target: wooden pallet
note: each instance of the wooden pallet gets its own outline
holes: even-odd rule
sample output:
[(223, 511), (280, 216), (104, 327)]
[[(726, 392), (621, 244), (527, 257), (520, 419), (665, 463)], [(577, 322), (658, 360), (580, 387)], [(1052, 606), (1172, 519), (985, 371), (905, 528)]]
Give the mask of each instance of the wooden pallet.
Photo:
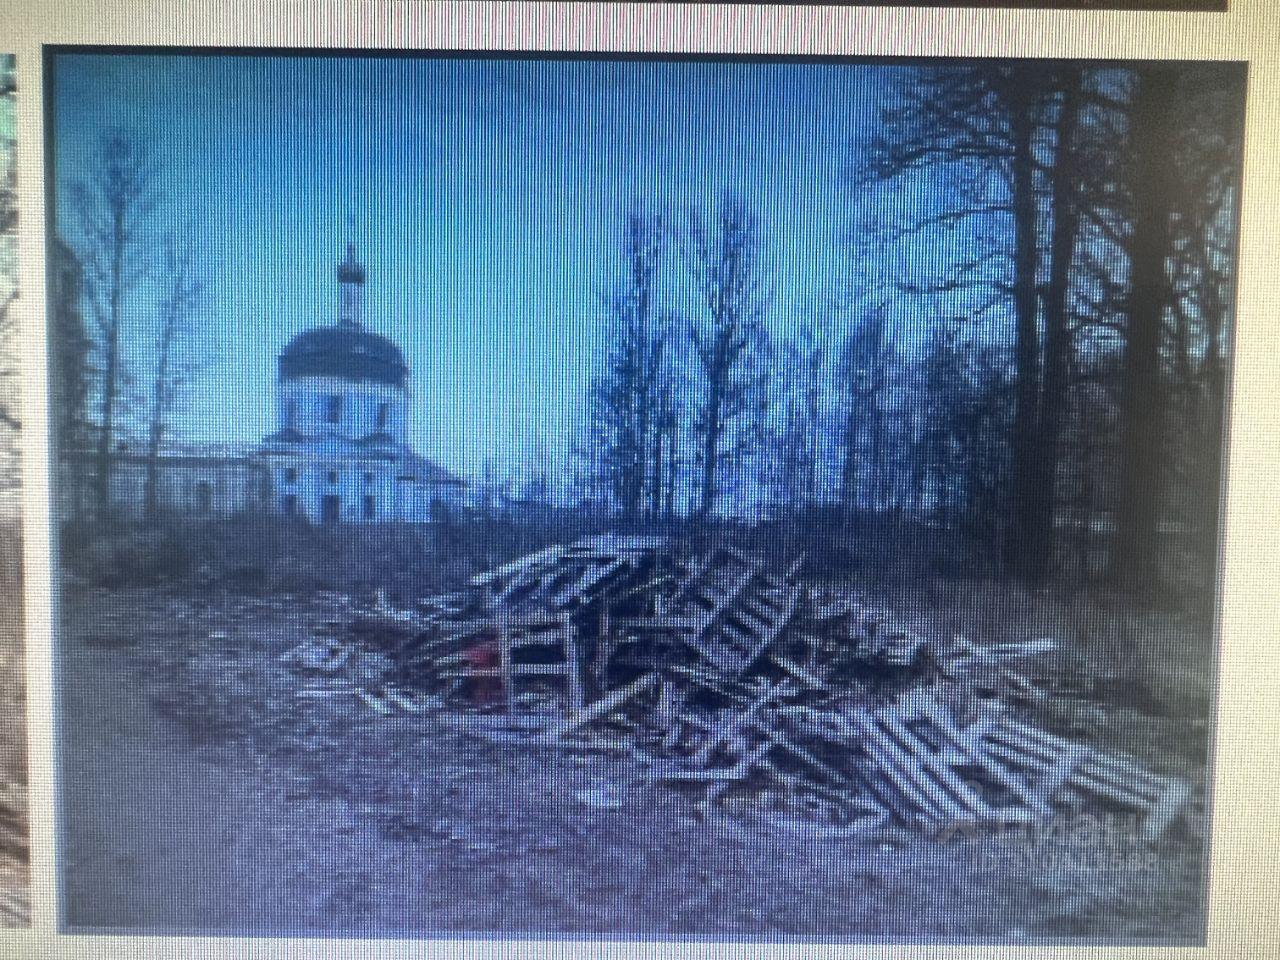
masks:
[(1112, 804), (1139, 814), (1143, 818), (1142, 833), (1147, 840), (1154, 840), (1161, 836), (1184, 810), (1192, 795), (1190, 787), (1181, 780), (1153, 774), (1128, 758), (1087, 747), (1039, 729), (1006, 713), (984, 725), (979, 742), (989, 755), (1007, 766), (1029, 772), (1046, 803), (1078, 797)]
[(739, 676), (777, 643), (794, 619), (803, 594), (802, 588), (765, 571), (760, 562), (731, 550), (719, 550), (698, 563), (677, 591), (665, 614), (671, 623), (680, 625), (684, 641), (706, 662), (727, 676)]

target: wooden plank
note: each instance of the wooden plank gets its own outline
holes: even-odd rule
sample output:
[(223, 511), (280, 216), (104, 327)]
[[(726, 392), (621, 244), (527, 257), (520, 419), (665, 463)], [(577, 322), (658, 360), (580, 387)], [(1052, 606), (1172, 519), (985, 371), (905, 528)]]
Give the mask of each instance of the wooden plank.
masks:
[(774, 624), (761, 638), (755, 649), (747, 658), (741, 669), (745, 669), (757, 660), (780, 636), (790, 623), (795, 613), (802, 591), (798, 586), (792, 590), (786, 599), (784, 609)]
[(727, 611), (714, 633), (713, 639), (741, 656), (745, 655), (751, 651), (758, 641), (758, 637), (731, 622), (732, 611)]
[(580, 671), (579, 649), (576, 642), (575, 629), (571, 617), (565, 613), (562, 618), (562, 629), (565, 665), (564, 665), (568, 688), (568, 702), (571, 715), (584, 707), (584, 696)]
[(392, 712), (391, 708), (382, 698), (374, 696), (363, 690), (357, 690), (356, 694), (366, 705), (383, 715), (388, 715)]
[(771, 610), (762, 615), (752, 608), (749, 602), (755, 595), (744, 593), (724, 612), (723, 623), (734, 625), (753, 636), (760, 630), (769, 628), (775, 621), (778, 614), (777, 610)]
[(830, 688), (823, 679), (781, 654), (775, 653), (769, 656), (770, 661), (791, 676), (798, 680), (811, 689), (825, 693), (830, 692)]
[(696, 639), (702, 640), (724, 613), (750, 584), (758, 572), (757, 566), (752, 565), (739, 577), (732, 581), (728, 589), (707, 614), (702, 625), (696, 632)]
[(666, 615), (658, 617), (650, 617), (628, 618), (615, 621), (619, 629), (638, 632), (663, 631), (683, 632), (696, 630), (704, 624), (704, 617)]
[(1094, 751), (1088, 766), (1090, 774), (1098, 778), (1129, 785), (1136, 789), (1146, 788), (1157, 790), (1165, 778), (1158, 777), (1134, 762), (1115, 754)]
[(775, 748), (787, 753), (811, 768), (837, 783), (844, 783), (848, 781), (848, 776), (825, 763), (809, 751), (780, 735), (776, 730), (762, 726), (757, 723), (752, 725), (750, 729), (762, 737)]
[(423, 701), (410, 696), (404, 692), (387, 686), (383, 692), (386, 699), (407, 712), (416, 713), (423, 712), (427, 704)]
[(552, 603), (556, 605), (563, 605), (585, 597), (587, 593), (608, 578), (621, 571), (628, 565), (627, 561), (622, 559), (616, 559), (611, 562), (596, 565), (587, 569), (575, 583), (559, 591), (552, 599)]
[(771, 684), (742, 712), (733, 712), (713, 728), (710, 735), (700, 748), (691, 758), (691, 762), (700, 765), (705, 765), (717, 749), (730, 737), (740, 732), (769, 701), (794, 689), (788, 686)]
[(1076, 745), (1070, 748), (1065, 749), (1043, 774), (1040, 780), (1036, 783), (1035, 792), (1046, 804), (1050, 803), (1058, 792), (1089, 757), (1091, 750), (1083, 745)]
[(918, 759), (909, 754), (880, 728), (876, 718), (865, 714), (853, 717), (855, 723), (868, 739), (868, 746), (876, 751), (875, 757), (882, 772), (905, 794), (916, 801), (923, 810), (935, 818), (965, 819), (966, 811), (930, 777)]
[(537, 738), (537, 743), (555, 743), (562, 737), (599, 718), (653, 687), (658, 681), (659, 675), (654, 672), (644, 675), (627, 685), (615, 690), (599, 699), (591, 705), (585, 706), (563, 721), (553, 725)]
[(977, 792), (960, 778), (954, 770), (896, 716), (885, 716), (881, 718), (881, 726), (893, 736), (898, 743), (928, 771), (941, 787), (973, 814), (984, 819), (992, 819), (996, 813)]
[(566, 675), (566, 665), (559, 663), (546, 664), (540, 663), (512, 663), (508, 670), (501, 667), (485, 668), (476, 668), (446, 671), (439, 674), (442, 678), (484, 678), (488, 677), (505, 679), (506, 677), (553, 676), (562, 677)]
[(566, 548), (561, 545), (552, 545), (534, 553), (525, 555), (484, 573), (479, 574), (472, 578), (471, 583), (475, 586), (487, 586), (498, 581), (536, 565), (554, 563), (562, 556)]
[(1149, 842), (1157, 841), (1177, 818), (1193, 796), (1190, 786), (1180, 781), (1169, 780), (1165, 789), (1144, 820), (1142, 829), (1144, 838)]
[(532, 593), (536, 593), (546, 571), (542, 569), (534, 569), (532, 570), (522, 570), (513, 575), (504, 586), (494, 591), (493, 602), (498, 605), (510, 604), (514, 595), (518, 592), (523, 590)]
[(957, 727), (940, 703), (929, 701), (924, 708), (924, 714), (944, 735), (954, 746), (958, 756), (945, 756), (949, 763), (967, 762), (979, 767), (992, 779), (1018, 797), (1033, 812), (1042, 816), (1052, 813), (1046, 798), (1041, 796), (1041, 792), (1011, 773), (1005, 766), (995, 761), (985, 753), (980, 742), (982, 733), (995, 718), (985, 718), (966, 728)]
[(747, 625), (754, 630), (766, 627), (774, 622), (785, 602), (785, 596), (779, 599), (763, 591), (750, 594), (746, 594), (740, 598), (737, 609), (751, 618), (753, 622)]

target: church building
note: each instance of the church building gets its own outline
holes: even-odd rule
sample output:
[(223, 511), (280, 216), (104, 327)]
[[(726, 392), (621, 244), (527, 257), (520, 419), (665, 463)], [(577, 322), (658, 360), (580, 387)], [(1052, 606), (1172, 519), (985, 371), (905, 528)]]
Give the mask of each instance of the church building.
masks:
[[(412, 397), (410, 372), (400, 349), (390, 340), (365, 328), (361, 314), (365, 272), (351, 244), (338, 268), (339, 300), (337, 322), (308, 329), (294, 337), (278, 356), (275, 387), (277, 428), (260, 442), (235, 449), (222, 445), (168, 445), (157, 460), (157, 488), (160, 513), (173, 517), (214, 517), (266, 512), (294, 516), (318, 523), (359, 522), (427, 522), (466, 502), (466, 483), (413, 450), (408, 441)], [(152, 462), (138, 444), (118, 442), (112, 454), (110, 496), (113, 508), (125, 516), (144, 516), (146, 480)], [(94, 454), (90, 449), (63, 454), (70, 475), (62, 487), (62, 508), (70, 516), (93, 508)]]
[(337, 323), (307, 330), (292, 339), (279, 356), (276, 389), (278, 428), (263, 441), (257, 455), (270, 469), (275, 511), (321, 522), (398, 520), (425, 521), (434, 518), (443, 507), (460, 505), (466, 485), (447, 471), (414, 452), (407, 440), (411, 403), (409, 370), (397, 345), (364, 327), (361, 306), (366, 273), (349, 243), (345, 259), (338, 265), (339, 307)]

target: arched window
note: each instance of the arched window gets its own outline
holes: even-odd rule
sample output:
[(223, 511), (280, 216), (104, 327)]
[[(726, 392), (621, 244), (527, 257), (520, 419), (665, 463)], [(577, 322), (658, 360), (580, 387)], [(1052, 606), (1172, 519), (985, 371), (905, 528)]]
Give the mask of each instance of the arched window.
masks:
[(376, 430), (382, 430), (386, 429), (390, 410), (390, 404), (386, 402), (381, 402), (378, 407), (376, 421)]
[(334, 394), (326, 397), (324, 402), (325, 408), (325, 418), (328, 423), (333, 424), (337, 424), (341, 422), (342, 412), (342, 396), (339, 394)]

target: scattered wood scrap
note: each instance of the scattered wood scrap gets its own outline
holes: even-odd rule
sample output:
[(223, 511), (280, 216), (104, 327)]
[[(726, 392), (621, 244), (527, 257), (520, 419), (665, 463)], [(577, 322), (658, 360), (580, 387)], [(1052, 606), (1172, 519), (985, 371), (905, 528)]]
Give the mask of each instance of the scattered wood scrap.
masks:
[[(891, 821), (927, 830), (962, 823), (1029, 823), (1077, 809), (1125, 810), (1141, 816), (1145, 835), (1154, 840), (1175, 823), (1192, 796), (1185, 783), (1146, 771), (1135, 761), (1041, 730), (1025, 708), (1046, 695), (1010, 664), (1054, 649), (1049, 639), (982, 647), (959, 639), (934, 643), (851, 600), (803, 583), (798, 562), (784, 568), (726, 546), (686, 557), (664, 538), (601, 536), (546, 548), (476, 576), (465, 590), (425, 599), (410, 610), (395, 610), (381, 595), (368, 617), (398, 631), (394, 683), (360, 696), (380, 713), (441, 703), (520, 716), (528, 699), (557, 708), (527, 717), (537, 731), (519, 742), (548, 747), (620, 742), (645, 763), (650, 779), (700, 794), (705, 804), (739, 793), (769, 794), (800, 807), (825, 809), (832, 829), (855, 832)], [(333, 651), (300, 662), (314, 671), (337, 670)], [(501, 697), (477, 695), (498, 685)]]

